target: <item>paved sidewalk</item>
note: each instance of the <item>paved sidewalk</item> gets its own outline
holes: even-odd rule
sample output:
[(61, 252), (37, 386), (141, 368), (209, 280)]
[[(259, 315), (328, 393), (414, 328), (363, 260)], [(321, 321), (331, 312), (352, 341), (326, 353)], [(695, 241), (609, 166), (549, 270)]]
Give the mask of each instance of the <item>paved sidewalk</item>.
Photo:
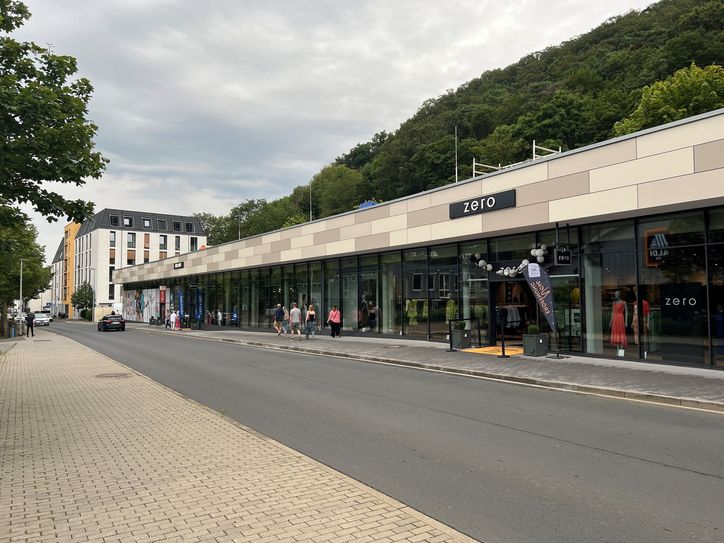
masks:
[(325, 334), (321, 334), (308, 341), (304, 339), (291, 341), (289, 336), (278, 336), (273, 332), (235, 330), (187, 330), (176, 332), (164, 331), (163, 327), (144, 324), (127, 324), (130, 328), (151, 333), (179, 334), (200, 339), (221, 341), (276, 349), (291, 350), (377, 362), (392, 363), (553, 388), (724, 412), (724, 370), (679, 366), (642, 362), (572, 356), (558, 360), (545, 357), (514, 356), (503, 360), (496, 356), (457, 351), (447, 352), (448, 344), (433, 342), (362, 336), (346, 336), (334, 339)]
[(34, 339), (15, 342), (12, 349), (0, 349), (0, 541), (253, 541), (262, 543), (327, 542), (432, 542), (472, 540), (386, 496), (242, 426), (65, 337), (39, 330)]

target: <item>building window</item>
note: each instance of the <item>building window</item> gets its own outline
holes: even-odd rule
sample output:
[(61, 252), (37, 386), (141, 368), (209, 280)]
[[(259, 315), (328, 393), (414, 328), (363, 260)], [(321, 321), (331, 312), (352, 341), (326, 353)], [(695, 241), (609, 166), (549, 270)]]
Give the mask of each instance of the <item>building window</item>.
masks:
[(127, 253), (127, 265), (131, 266), (136, 264), (135, 263), (135, 250), (128, 250)]
[(192, 222), (186, 222), (185, 225), (185, 231), (188, 233), (193, 233), (194, 230)]
[(129, 232), (127, 235), (127, 244), (128, 248), (135, 248), (136, 235), (135, 233)]
[(112, 266), (110, 267), (109, 268), (109, 282), (111, 282), (113, 281), (113, 277), (114, 267)]
[(110, 286), (109, 284), (108, 299), (110, 300), (114, 300), (115, 298), (115, 285), (111, 284)]
[(147, 218), (143, 218), (143, 228), (146, 229), (150, 229), (151, 227), (151, 219)]
[(174, 246), (176, 251), (180, 251), (181, 241), (181, 237), (179, 236), (175, 236), (175, 242)]
[(167, 223), (166, 219), (157, 219), (157, 224), (158, 230), (165, 231), (167, 230)]
[(115, 247), (116, 243), (116, 232), (114, 231), (110, 231), (110, 247)]
[(145, 249), (149, 249), (150, 247), (150, 234), (146, 233), (145, 235), (144, 233), (144, 247)]
[(190, 237), (190, 249), (191, 251), (195, 251), (198, 250), (198, 238), (196, 237)]
[(115, 249), (111, 249), (109, 252), (109, 262), (111, 265), (115, 265)]
[(159, 254), (159, 259), (161, 259), (162, 260), (167, 258), (167, 253), (165, 251), (161, 251)]
[(133, 227), (133, 221), (132, 217), (123, 217), (123, 221), (124, 227)]
[(119, 216), (117, 215), (110, 215), (109, 219), (110, 221), (110, 225), (113, 226), (119, 226)]
[(167, 250), (167, 235), (160, 235), (159, 238), (159, 246), (160, 250), (164, 251)]
[(181, 231), (181, 222), (179, 221), (174, 221), (172, 222), (173, 226), (173, 230), (179, 232)]
[(422, 279), (423, 275), (420, 273), (413, 273), (412, 275), (411, 273), (412, 281), (412, 290), (415, 291), (421, 291), (422, 289)]
[(144, 253), (144, 263), (148, 263), (150, 260), (150, 255), (148, 250), (145, 250)]

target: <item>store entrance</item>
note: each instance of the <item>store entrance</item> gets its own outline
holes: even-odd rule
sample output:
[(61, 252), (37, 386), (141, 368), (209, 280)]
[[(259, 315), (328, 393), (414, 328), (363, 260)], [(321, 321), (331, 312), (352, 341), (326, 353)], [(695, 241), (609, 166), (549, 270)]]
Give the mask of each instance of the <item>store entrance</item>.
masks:
[[(492, 285), (493, 308), (506, 308), (507, 316), (504, 326), (506, 343), (517, 346), (522, 346), (522, 335), (527, 332), (528, 325), (536, 322), (536, 302), (525, 280), (521, 279), (496, 283)], [(498, 339), (500, 339), (500, 329), (498, 329)]]

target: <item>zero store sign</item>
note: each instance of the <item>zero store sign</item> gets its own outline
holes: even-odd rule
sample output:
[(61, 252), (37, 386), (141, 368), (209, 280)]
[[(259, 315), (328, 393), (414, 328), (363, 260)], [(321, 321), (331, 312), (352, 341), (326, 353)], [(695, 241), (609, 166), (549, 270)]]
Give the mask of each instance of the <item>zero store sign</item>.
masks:
[(515, 189), (489, 195), (487, 195), (449, 204), (449, 218), (452, 219), (508, 208), (515, 207), (516, 203), (516, 196)]

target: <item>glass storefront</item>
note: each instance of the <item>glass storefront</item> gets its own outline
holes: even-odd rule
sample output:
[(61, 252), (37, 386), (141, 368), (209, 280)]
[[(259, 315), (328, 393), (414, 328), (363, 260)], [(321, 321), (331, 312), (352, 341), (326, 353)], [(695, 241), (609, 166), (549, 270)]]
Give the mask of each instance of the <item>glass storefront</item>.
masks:
[[(305, 313), (311, 303), (319, 314), (319, 325), (326, 328), (326, 316), (334, 304), (341, 310), (343, 330), (357, 334), (376, 334), (446, 341), (452, 320), (468, 319), (468, 329), (480, 329), (481, 345), (495, 343), (493, 311), (501, 305), (509, 309), (505, 337), (516, 342), (532, 323), (549, 335), (551, 350), (558, 338), (561, 351), (603, 356), (704, 365), (724, 366), (724, 207), (706, 211), (686, 212), (573, 227), (459, 243), (194, 276), (177, 279), (124, 285), (124, 314), (129, 320), (146, 321), (172, 310), (181, 312), (186, 323), (212, 327), (271, 328), (276, 303), (290, 307), (296, 302)], [(500, 267), (515, 266), (544, 244), (548, 250), (544, 264), (551, 277), (557, 329), (552, 331), (539, 311), (524, 279), (503, 277), (495, 273)], [(554, 266), (555, 248), (565, 248), (570, 254), (570, 263)], [(482, 260), (493, 265), (491, 272), (479, 265)]]

